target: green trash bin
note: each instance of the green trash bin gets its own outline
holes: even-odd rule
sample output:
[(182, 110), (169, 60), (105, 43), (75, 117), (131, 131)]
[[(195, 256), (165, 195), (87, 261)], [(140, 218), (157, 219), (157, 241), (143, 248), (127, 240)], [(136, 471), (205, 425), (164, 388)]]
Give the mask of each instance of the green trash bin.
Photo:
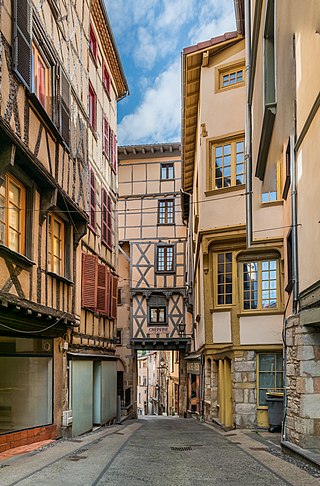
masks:
[(276, 432), (281, 431), (281, 426), (283, 418), (283, 408), (284, 396), (283, 392), (266, 392), (266, 398), (268, 406), (268, 410), (269, 430), (271, 432)]

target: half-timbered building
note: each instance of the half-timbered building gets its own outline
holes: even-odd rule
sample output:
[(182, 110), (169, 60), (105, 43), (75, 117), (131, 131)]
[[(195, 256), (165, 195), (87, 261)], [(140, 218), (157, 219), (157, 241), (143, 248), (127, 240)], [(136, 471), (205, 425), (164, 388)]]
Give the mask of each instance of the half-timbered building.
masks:
[(92, 0), (90, 4), (89, 47), (87, 59), (88, 63), (88, 139), (87, 206), (89, 218), (88, 231), (81, 242), (82, 272), (81, 318), (79, 327), (72, 334), (72, 344), (68, 352), (71, 381), (70, 386), (70, 410), (72, 410), (72, 436), (91, 430), (93, 424), (103, 424), (113, 421), (116, 416), (117, 392), (117, 359), (115, 355), (116, 322), (117, 310), (117, 289), (118, 279), (116, 274), (118, 241), (117, 236), (116, 204), (117, 200), (117, 150), (116, 145), (117, 101), (129, 92), (103, 0)]
[(186, 292), (185, 278), (186, 228), (182, 217), (180, 192), (181, 184), (181, 152), (179, 143), (119, 147), (119, 200), (118, 213), (120, 246), (122, 251), (119, 256), (128, 262), (122, 266), (128, 270), (123, 275), (119, 275), (119, 286), (121, 291), (130, 288), (130, 323), (125, 320), (118, 322), (118, 330), (125, 329), (130, 326), (130, 345), (134, 356), (127, 359), (134, 359), (136, 350), (166, 350), (187, 351), (190, 339), (187, 328), (188, 316), (185, 304)]
[(80, 286), (74, 284), (80, 279), (81, 257), (79, 242), (87, 227), (86, 201), (87, 131), (87, 73), (83, 57), (87, 50), (89, 26), (89, 5), (86, 1), (74, 2), (70, 0), (34, 2), (27, 0), (5, 1), (0, 3), (0, 239), (0, 433), (5, 435), (0, 450), (61, 435), (62, 413), (66, 409), (67, 381), (67, 365), (66, 354), (72, 332), (80, 323)]

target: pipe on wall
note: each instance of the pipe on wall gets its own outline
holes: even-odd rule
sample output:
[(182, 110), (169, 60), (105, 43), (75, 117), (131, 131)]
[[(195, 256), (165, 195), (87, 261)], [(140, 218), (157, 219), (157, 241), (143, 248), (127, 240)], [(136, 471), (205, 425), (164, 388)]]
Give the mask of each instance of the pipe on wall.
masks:
[(247, 248), (251, 248), (253, 239), (252, 222), (252, 102), (250, 98), (250, 92), (251, 60), (251, 0), (245, 0), (245, 37), (246, 59), (246, 117), (245, 140), (246, 179), (246, 238)]

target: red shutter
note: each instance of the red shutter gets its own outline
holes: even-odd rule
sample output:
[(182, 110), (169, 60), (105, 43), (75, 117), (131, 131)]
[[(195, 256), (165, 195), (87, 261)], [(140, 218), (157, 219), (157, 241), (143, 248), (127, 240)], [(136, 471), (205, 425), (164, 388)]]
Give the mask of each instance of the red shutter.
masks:
[(111, 250), (112, 246), (112, 203), (111, 198), (108, 194), (107, 199), (107, 244), (110, 248)]
[(107, 197), (107, 193), (105, 189), (103, 187), (102, 192), (102, 205), (101, 220), (102, 242), (106, 244), (108, 244), (107, 238), (108, 232), (108, 216)]
[(112, 283), (111, 302), (111, 318), (116, 319), (117, 317), (117, 307), (118, 287), (118, 278), (114, 276), (112, 276)]
[(103, 143), (105, 155), (109, 158), (109, 124), (107, 119), (105, 116), (104, 121), (104, 143)]
[(13, 51), (13, 68), (20, 81), (24, 84), (29, 91), (31, 90), (31, 71), (32, 65), (31, 61), (32, 47), (32, 11), (29, 0), (14, 0), (13, 5), (14, 13), (14, 29), (13, 36), (14, 40)]
[(101, 313), (106, 314), (107, 310), (107, 299), (106, 278), (107, 270), (106, 265), (102, 264), (98, 264), (98, 268), (97, 289), (97, 311)]
[(106, 276), (106, 313), (109, 317), (111, 313), (111, 302), (112, 298), (111, 293), (111, 275), (109, 271), (107, 271)]
[(70, 86), (69, 82), (62, 69), (60, 69), (60, 88), (59, 92), (60, 114), (60, 131), (63, 138), (68, 146), (70, 142)]
[(112, 130), (109, 125), (109, 162), (111, 165), (112, 167), (113, 161), (113, 151), (114, 147), (113, 142), (113, 137), (114, 135)]
[(95, 255), (86, 254), (82, 254), (82, 306), (90, 309), (95, 310), (96, 306), (97, 288), (97, 265), (98, 257)]
[(90, 226), (94, 229), (95, 229), (96, 223), (96, 183), (94, 171), (91, 168), (89, 172), (90, 194), (90, 213), (89, 218)]
[(112, 163), (113, 165), (113, 169), (116, 174), (117, 170), (117, 138), (115, 134), (113, 136), (113, 159)]

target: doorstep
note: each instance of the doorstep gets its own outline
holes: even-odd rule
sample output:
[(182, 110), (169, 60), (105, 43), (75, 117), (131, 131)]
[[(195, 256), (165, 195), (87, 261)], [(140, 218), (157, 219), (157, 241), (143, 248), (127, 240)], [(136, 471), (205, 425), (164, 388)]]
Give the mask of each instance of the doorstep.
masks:
[(50, 439), (38, 442), (14, 448), (9, 449), (1, 453), (0, 454), (0, 463), (3, 461), (7, 461), (7, 460), (19, 455), (26, 454), (33, 452), (53, 442), (55, 442), (55, 440)]

